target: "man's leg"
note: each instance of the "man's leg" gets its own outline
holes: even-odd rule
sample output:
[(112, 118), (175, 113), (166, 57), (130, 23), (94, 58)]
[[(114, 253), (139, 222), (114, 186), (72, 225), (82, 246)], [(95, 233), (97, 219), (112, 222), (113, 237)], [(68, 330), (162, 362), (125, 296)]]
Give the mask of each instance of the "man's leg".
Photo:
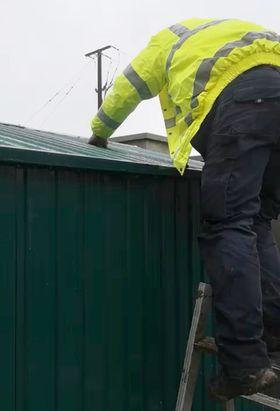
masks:
[[(234, 377), (247, 372), (264, 368), (270, 366), (266, 346), (262, 340), (263, 326), (260, 263), (257, 248), (257, 237), (252, 228), (254, 219), (260, 209), (259, 194), (261, 190), (264, 174), (277, 138), (277, 130), (280, 130), (280, 101), (273, 98), (263, 101), (260, 88), (255, 94), (256, 80), (250, 76), (245, 79), (233, 82), (222, 94), (217, 103), (215, 116), (211, 123), (211, 133), (204, 153), (205, 165), (202, 174), (202, 213), (203, 223), (200, 244), (206, 270), (210, 278), (214, 294), (214, 309), (216, 320), (216, 339), (219, 350), (219, 359), (225, 373)], [(270, 80), (264, 76), (263, 89), (265, 93)], [(273, 81), (273, 87), (280, 87), (280, 77), (277, 82)]]
[[(213, 298), (216, 326), (216, 340), (219, 350), (219, 360), (225, 372), (233, 375), (243, 369), (259, 369), (269, 366), (265, 343), (262, 341), (263, 327), (260, 266), (256, 243), (257, 238), (252, 229), (253, 217), (259, 211), (259, 204), (258, 193), (261, 187), (263, 175), (270, 153), (270, 146), (265, 146), (247, 150), (243, 146), (245, 141), (232, 141), (233, 136), (217, 135), (213, 132), (211, 136), (212, 143), (211, 148), (205, 159), (205, 164), (202, 174), (202, 231), (199, 239), (201, 251), (205, 267), (213, 289)], [(241, 139), (244, 137), (235, 135), (233, 139)], [(256, 160), (258, 167), (252, 166)]]
[(280, 351), (280, 253), (272, 232), (271, 223), (271, 219), (277, 219), (280, 213), (280, 181), (279, 177), (280, 171), (280, 144), (272, 152), (263, 180), (263, 185), (261, 193), (261, 209), (259, 214), (254, 220), (253, 230), (257, 235), (257, 247), (260, 261), (261, 273), (262, 294), (263, 298), (263, 311), (265, 331), (264, 338), (268, 345), (269, 351)]

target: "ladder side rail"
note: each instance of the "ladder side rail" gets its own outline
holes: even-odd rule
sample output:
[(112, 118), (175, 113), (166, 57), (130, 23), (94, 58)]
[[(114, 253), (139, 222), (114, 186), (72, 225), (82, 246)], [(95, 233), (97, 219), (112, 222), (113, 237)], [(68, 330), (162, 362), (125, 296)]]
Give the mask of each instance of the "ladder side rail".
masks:
[(200, 283), (198, 290), (198, 295), (196, 300), (190, 332), (186, 351), (180, 385), (176, 407), (176, 411), (191, 411), (195, 387), (199, 369), (201, 357), (201, 352), (195, 349), (195, 344), (199, 339), (203, 338), (203, 334), (205, 329), (207, 319), (207, 315), (210, 309), (212, 292), (211, 288), (208, 284)]

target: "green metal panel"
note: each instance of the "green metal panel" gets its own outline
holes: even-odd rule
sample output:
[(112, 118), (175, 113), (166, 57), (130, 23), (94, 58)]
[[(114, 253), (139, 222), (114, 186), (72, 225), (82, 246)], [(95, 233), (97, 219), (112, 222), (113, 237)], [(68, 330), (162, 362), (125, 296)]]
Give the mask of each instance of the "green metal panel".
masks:
[[(21, 157), (10, 156), (10, 165), (0, 164), (0, 219), (1, 223), (0, 274), (0, 357), (1, 361), (0, 394), (2, 410), (8, 411), (174, 411), (181, 370), (197, 286), (203, 275), (196, 238), (199, 227), (200, 180), (197, 172), (188, 172), (184, 178), (166, 173), (158, 174), (158, 166), (150, 165), (149, 171), (123, 172), (123, 163), (119, 161), (119, 171), (89, 167), (71, 167), (72, 156), (64, 154), (64, 165), (69, 160), (67, 168), (53, 164), (47, 154), (47, 163), (26, 164), (23, 153), (33, 154), (28, 150), (21, 149)], [(211, 356), (204, 360), (196, 393), (194, 411), (217, 411), (221, 408), (207, 400), (204, 383), (215, 370), (215, 361)], [(264, 408), (242, 402), (237, 410), (251, 411)]]
[(55, 329), (54, 325), (56, 301), (56, 221), (55, 196), (54, 171), (42, 169), (28, 169), (26, 173), (26, 220), (27, 218), (25, 245), (25, 304), (23, 308), (25, 312), (25, 353), (26, 359), (25, 370), (27, 406), (30, 411), (35, 411), (39, 404), (42, 411), (53, 409), (55, 402), (55, 392), (53, 383), (55, 376), (55, 343)]
[[(60, 166), (69, 168), (88, 169), (113, 171), (136, 172), (146, 174), (153, 174), (178, 176), (178, 172), (173, 167), (169, 155), (146, 150), (136, 147), (117, 143), (109, 141), (108, 148), (99, 148), (87, 144), (87, 139), (36, 130), (10, 124), (0, 123), (0, 161), (3, 163), (17, 163), (56, 166)], [(190, 159), (189, 164), (189, 170), (201, 170), (201, 163)]]
[(56, 270), (56, 367), (57, 371), (56, 378), (56, 394), (57, 404), (55, 409), (72, 411), (80, 409), (83, 402), (83, 379), (85, 363), (84, 358), (84, 300), (83, 232), (84, 210), (84, 198), (82, 181), (83, 175), (66, 170), (58, 173), (56, 177), (56, 220), (57, 234), (56, 259), (57, 263)]
[(1, 227), (0, 234), (1, 247), (0, 270), (0, 322), (1, 320), (0, 333), (1, 348), (0, 355), (0, 361), (2, 365), (2, 371), (0, 374), (0, 395), (1, 401), (7, 409), (13, 410), (15, 406), (15, 396), (16, 360), (15, 356), (16, 346), (16, 255), (16, 233), (16, 221), (15, 184), (15, 169), (7, 167), (2, 167), (0, 175), (1, 199), (1, 204), (0, 223)]

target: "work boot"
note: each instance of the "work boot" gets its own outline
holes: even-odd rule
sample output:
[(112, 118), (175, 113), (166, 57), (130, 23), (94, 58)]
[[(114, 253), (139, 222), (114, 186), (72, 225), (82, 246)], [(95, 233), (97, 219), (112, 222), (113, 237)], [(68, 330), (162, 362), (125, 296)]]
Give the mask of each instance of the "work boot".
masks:
[(263, 391), (272, 385), (276, 382), (278, 378), (275, 372), (270, 368), (264, 368), (257, 370), (240, 370), (239, 376), (228, 376), (223, 372), (217, 377), (213, 379), (210, 383), (208, 387), (209, 394), (212, 399), (216, 399), (222, 401), (227, 401), (235, 397), (242, 395), (251, 395)]

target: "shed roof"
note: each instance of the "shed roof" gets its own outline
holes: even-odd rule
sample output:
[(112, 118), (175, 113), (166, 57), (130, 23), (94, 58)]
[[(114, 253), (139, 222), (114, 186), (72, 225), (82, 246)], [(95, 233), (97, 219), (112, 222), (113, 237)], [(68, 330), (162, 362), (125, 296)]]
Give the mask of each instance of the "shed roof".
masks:
[[(0, 161), (5, 162), (9, 162), (25, 163), (76, 168), (99, 169), (118, 171), (137, 172), (151, 174), (166, 174), (179, 175), (172, 165), (169, 155), (147, 150), (134, 146), (127, 145), (115, 142), (110, 142), (107, 149), (100, 148), (88, 145), (86, 139), (76, 136), (72, 136), (39, 130), (32, 129), (12, 124), (0, 123)], [(201, 171), (201, 162), (190, 160), (188, 171)]]

